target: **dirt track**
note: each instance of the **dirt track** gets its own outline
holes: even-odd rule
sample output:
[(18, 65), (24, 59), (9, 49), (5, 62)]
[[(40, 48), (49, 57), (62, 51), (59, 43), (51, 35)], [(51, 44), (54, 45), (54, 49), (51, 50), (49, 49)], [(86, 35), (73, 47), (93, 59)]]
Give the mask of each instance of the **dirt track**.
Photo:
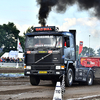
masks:
[[(29, 77), (23, 77), (15, 78), (11, 78), (1, 77), (0, 80), (0, 100), (52, 100), (54, 92), (55, 86), (52, 85), (51, 81), (41, 81), (39, 85), (40, 86), (31, 86), (29, 82)], [(72, 87), (66, 87), (66, 91), (64, 97), (64, 99), (62, 100), (67, 100), (73, 98), (79, 98), (79, 97), (83, 100), (82, 97), (97, 95), (98, 95), (100, 99), (100, 85), (100, 80), (96, 80), (94, 84), (95, 85), (90, 86), (75, 84), (74, 83)], [(92, 98), (88, 99), (87, 98), (84, 100), (90, 100)], [(94, 100), (96, 100), (94, 98), (92, 100)], [(96, 99), (97, 100), (100, 100), (98, 99)]]
[(0, 73), (24, 73), (24, 69), (22, 68), (12, 68), (6, 67), (4, 68), (0, 68)]

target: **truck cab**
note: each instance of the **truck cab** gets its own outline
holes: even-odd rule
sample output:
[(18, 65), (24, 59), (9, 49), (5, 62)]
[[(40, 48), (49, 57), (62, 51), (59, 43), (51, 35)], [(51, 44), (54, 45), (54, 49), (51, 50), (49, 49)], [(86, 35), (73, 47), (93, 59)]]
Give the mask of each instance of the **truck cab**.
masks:
[(32, 33), (28, 33), (26, 34), (25, 45), (25, 52), (24, 69), (25, 69), (24, 73), (26, 76), (30, 76), (30, 83), (33, 85), (38, 85), (41, 79), (42, 80), (51, 80), (54, 85), (58, 80), (61, 81), (61, 77), (64, 73), (65, 77), (65, 85), (67, 86), (71, 86), (75, 77), (75, 70), (76, 52), (76, 42), (75, 38), (76, 34), (76, 30), (70, 30), (69, 32), (65, 31), (59, 31), (57, 30), (59, 29), (54, 26), (50, 26), (46, 27), (35, 27), (33, 32)]

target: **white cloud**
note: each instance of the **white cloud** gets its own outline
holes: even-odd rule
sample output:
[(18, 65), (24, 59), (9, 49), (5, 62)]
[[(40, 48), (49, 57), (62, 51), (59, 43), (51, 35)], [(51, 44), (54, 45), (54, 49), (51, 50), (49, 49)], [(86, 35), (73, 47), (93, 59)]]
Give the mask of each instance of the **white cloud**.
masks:
[(65, 24), (64, 22), (63, 24), (60, 28), (60, 30), (65, 30), (70, 28), (71, 26), (76, 25), (76, 18), (67, 18), (63, 20), (65, 20)]
[(87, 17), (85, 18), (67, 18), (63, 20), (65, 21), (62, 25), (61, 27), (60, 25), (60, 30), (64, 31), (67, 30), (72, 29), (76, 29), (77, 32), (76, 37), (77, 38), (76, 41), (77, 45), (79, 45), (79, 41), (83, 41), (84, 44), (83, 45), (88, 47), (89, 45), (89, 35), (91, 35), (90, 39), (92, 40), (90, 42), (92, 43), (90, 44), (92, 49), (93, 47), (96, 51), (100, 46), (99, 47), (100, 39), (100, 31), (99, 27), (100, 25), (100, 21), (95, 17), (90, 17), (92, 18)]
[(26, 32), (27, 29), (33, 25), (30, 25), (26, 24), (22, 25), (16, 24), (17, 29), (21, 31), (20, 32), (19, 35), (22, 36), (23, 36), (23, 33)]
[(26, 32), (27, 29), (32, 26), (35, 27), (39, 27), (41, 25), (39, 24), (30, 25), (32, 24), (26, 24), (20, 25), (16, 23), (17, 24), (15, 24), (17, 28), (20, 32), (19, 35), (22, 36), (23, 36), (23, 33)]
[(93, 18), (81, 18), (77, 20), (83, 25), (90, 26), (91, 27), (95, 27), (97, 23), (98, 19), (95, 17), (91, 17)]

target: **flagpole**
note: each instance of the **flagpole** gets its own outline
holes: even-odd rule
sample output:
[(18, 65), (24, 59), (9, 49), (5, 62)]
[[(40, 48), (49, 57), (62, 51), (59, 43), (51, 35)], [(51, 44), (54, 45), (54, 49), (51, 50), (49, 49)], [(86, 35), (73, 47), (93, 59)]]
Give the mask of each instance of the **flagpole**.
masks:
[[(17, 58), (17, 64), (16, 68), (18, 68), (19, 67), (18, 62), (18, 55)], [(19, 55), (19, 50), (18, 53)]]
[[(19, 55), (19, 53), (18, 46), (19, 42), (18, 38), (17, 41), (17, 49)], [(17, 57), (17, 63), (16, 68), (20, 67), (18, 65), (18, 54)]]
[[(23, 52), (23, 50), (21, 46), (21, 44), (19, 40), (19, 37), (17, 40), (17, 45), (18, 55), (20, 50), (20, 52)], [(18, 57), (17, 60), (17, 64), (16, 68), (18, 68)]]

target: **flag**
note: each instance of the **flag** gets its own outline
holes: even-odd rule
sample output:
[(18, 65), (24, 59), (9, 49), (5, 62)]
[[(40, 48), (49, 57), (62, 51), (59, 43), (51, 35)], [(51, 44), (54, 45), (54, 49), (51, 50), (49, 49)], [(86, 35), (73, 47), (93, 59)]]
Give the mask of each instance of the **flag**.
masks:
[(80, 41), (79, 46), (79, 54), (81, 54), (83, 47), (83, 41)]
[(23, 52), (23, 50), (21, 46), (21, 44), (19, 40), (19, 39), (18, 37), (17, 46), (17, 50), (21, 52)]

